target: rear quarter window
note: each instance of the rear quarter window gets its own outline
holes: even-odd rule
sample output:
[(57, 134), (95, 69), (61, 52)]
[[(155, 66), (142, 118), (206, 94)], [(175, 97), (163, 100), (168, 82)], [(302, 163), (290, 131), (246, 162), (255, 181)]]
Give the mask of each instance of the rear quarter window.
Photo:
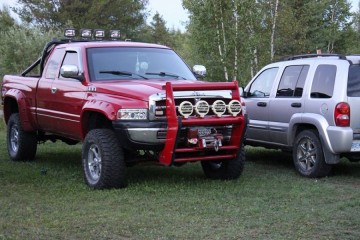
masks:
[(350, 65), (349, 70), (348, 78), (347, 95), (350, 97), (360, 97), (360, 65), (356, 65), (358, 64), (354, 65)]
[(333, 96), (334, 86), (336, 75), (337, 67), (334, 65), (329, 65), (323, 64), (325, 65), (319, 65), (316, 70), (313, 81), (311, 91), (311, 98), (330, 98)]

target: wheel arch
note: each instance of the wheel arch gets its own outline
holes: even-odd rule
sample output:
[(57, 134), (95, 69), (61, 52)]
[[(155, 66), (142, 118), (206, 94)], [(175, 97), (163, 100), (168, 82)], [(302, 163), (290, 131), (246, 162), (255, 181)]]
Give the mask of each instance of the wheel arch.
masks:
[(88, 110), (83, 112), (81, 117), (82, 127), (82, 138), (84, 139), (88, 132), (92, 130), (92, 129), (96, 129), (103, 128), (112, 129), (112, 122), (103, 112), (92, 110)]
[(13, 90), (8, 91), (4, 98), (3, 103), (4, 103), (3, 107), (4, 119), (6, 124), (8, 123), (10, 116), (14, 113), (19, 113), (21, 121), (21, 125), (24, 130), (27, 131), (35, 131), (36, 129), (34, 119), (32, 119), (29, 105), (26, 97), (21, 91), (13, 89)]
[(290, 121), (289, 126), (290, 131), (288, 133), (288, 142), (290, 146), (293, 146), (295, 138), (300, 132), (306, 129), (312, 129), (317, 131), (321, 140), (327, 142), (329, 142), (329, 137), (326, 131), (327, 127), (329, 126), (327, 120), (322, 116), (318, 114), (310, 113), (303, 113), (299, 114), (296, 114), (292, 117)]
[(339, 154), (335, 154), (334, 150), (332, 148), (330, 143), (330, 139), (328, 134), (327, 129), (329, 125), (326, 119), (322, 116), (318, 114), (310, 113), (306, 113), (304, 114), (300, 114), (291, 119), (289, 126), (289, 129), (291, 129), (288, 134), (288, 143), (293, 147), (296, 136), (302, 131), (305, 130), (315, 130), (317, 133), (321, 142), (326, 163), (331, 164), (339, 163), (340, 159)]
[(104, 101), (100, 101), (93, 100), (86, 102), (81, 113), (82, 139), (84, 139), (87, 133), (91, 130), (97, 128), (112, 128), (112, 121), (116, 119), (116, 111), (113, 105), (110, 103)]

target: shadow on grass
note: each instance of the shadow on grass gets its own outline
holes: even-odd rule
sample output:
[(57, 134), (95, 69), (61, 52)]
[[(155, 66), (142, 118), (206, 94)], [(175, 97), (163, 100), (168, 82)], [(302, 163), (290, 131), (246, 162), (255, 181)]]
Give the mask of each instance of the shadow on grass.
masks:
[[(246, 146), (246, 157), (247, 161), (254, 164), (258, 167), (260, 167), (274, 170), (276, 168), (280, 170), (284, 170), (288, 169), (290, 172), (295, 170), (293, 163), (292, 156), (292, 152), (286, 152), (279, 150), (273, 150), (260, 147), (252, 147)], [(351, 162), (346, 158), (342, 158), (340, 163), (334, 165), (333, 170), (331, 176), (347, 176), (360, 177), (360, 162)]]
[(293, 169), (293, 167), (292, 156), (290, 152), (285, 152), (278, 150), (272, 150), (259, 147), (246, 147), (246, 161), (249, 162), (265, 167), (274, 168), (289, 169)]

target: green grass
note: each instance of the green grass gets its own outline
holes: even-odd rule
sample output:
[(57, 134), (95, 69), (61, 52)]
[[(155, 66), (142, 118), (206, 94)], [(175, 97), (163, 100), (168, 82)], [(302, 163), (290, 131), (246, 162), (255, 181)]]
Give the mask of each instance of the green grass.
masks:
[(129, 186), (124, 189), (95, 191), (88, 188), (83, 181), (81, 166), (81, 145), (70, 146), (60, 143), (47, 143), (39, 146), (36, 160), (32, 162), (11, 162), (8, 158), (6, 150), (5, 131), (0, 130), (0, 239), (360, 239), (360, 164), (343, 161), (335, 167), (334, 176), (321, 179), (309, 179), (301, 177), (294, 170), (289, 154), (261, 149), (246, 147), (247, 160), (243, 174), (237, 181), (213, 181), (205, 178), (199, 163), (188, 164), (180, 168), (140, 165), (128, 169)]

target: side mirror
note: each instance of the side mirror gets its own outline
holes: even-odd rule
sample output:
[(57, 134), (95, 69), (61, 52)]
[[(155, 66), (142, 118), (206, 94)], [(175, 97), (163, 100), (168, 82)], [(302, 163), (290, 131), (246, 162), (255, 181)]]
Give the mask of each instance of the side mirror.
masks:
[(240, 97), (244, 97), (245, 94), (244, 89), (243, 87), (239, 87), (239, 91)]
[(77, 79), (81, 81), (85, 80), (81, 72), (80, 74), (79, 68), (75, 65), (63, 65), (60, 70), (60, 73), (62, 77), (67, 78), (72, 78)]
[(197, 77), (205, 77), (206, 73), (206, 69), (205, 66), (201, 65), (194, 65), (193, 68), (193, 72), (196, 76)]

